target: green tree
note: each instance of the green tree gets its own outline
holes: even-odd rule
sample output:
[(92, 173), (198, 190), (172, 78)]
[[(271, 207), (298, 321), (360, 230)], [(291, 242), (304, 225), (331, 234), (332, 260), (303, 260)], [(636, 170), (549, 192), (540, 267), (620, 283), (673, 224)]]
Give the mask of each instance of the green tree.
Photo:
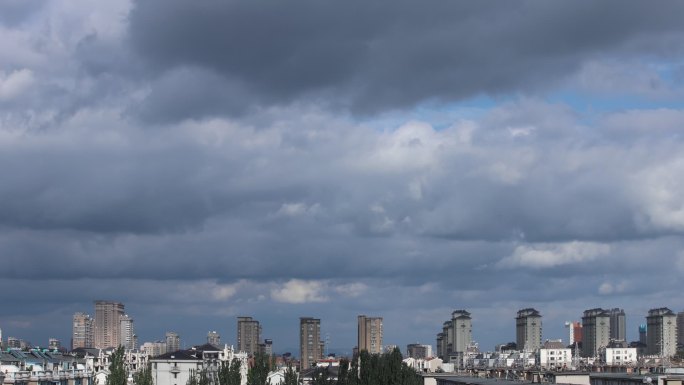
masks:
[(137, 372), (133, 374), (133, 381), (135, 385), (153, 385), (153, 380), (151, 368), (151, 364), (148, 364), (142, 368)]
[(288, 364), (286, 371), (284, 373), (284, 383), (281, 385), (299, 385), (298, 376), (291, 364)]
[(267, 379), (269, 371), (269, 360), (267, 356), (263, 354), (256, 354), (253, 358), (253, 365), (249, 369), (247, 376), (247, 385), (267, 385)]
[(222, 363), (221, 367), (218, 373), (219, 385), (240, 385), (241, 381), (241, 361), (235, 357), (231, 362), (226, 362)]
[(187, 380), (186, 385), (211, 385), (212, 382), (207, 369), (203, 368), (202, 370), (198, 371), (191, 369), (190, 368), (188, 382)]
[(109, 375), (107, 376), (106, 385), (127, 385), (128, 372), (125, 367), (124, 358), (124, 350), (123, 346), (119, 346), (112, 354), (110, 358)]
[(319, 367), (315, 369), (312, 375), (312, 380), (311, 385), (335, 385), (335, 381), (329, 376), (328, 367)]

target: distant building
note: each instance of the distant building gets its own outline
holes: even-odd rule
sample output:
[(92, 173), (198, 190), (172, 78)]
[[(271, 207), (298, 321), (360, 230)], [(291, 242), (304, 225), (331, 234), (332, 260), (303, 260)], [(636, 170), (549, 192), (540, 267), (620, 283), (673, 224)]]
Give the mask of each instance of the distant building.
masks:
[(72, 349), (83, 348), (92, 348), (94, 345), (94, 320), (87, 314), (78, 312), (73, 315), (72, 338)]
[(141, 345), (140, 350), (150, 357), (156, 357), (167, 353), (167, 346), (165, 342), (159, 341), (154, 342), (146, 342)]
[(136, 337), (134, 331), (134, 319), (125, 314), (120, 317), (120, 340), (119, 345), (123, 346), (126, 350), (133, 350), (137, 349), (137, 344)]
[(372, 354), (377, 354), (382, 353), (383, 335), (383, 317), (368, 317), (364, 315), (358, 315), (358, 347), (359, 351), (365, 350)]
[(568, 345), (573, 345), (576, 343), (581, 343), (583, 334), (582, 331), (582, 323), (575, 321), (571, 322), (567, 321), (565, 325), (569, 330), (569, 334)]
[(456, 310), (452, 312), (451, 319), (443, 323), (442, 332), (437, 335), (437, 353), (442, 360), (446, 362), (452, 362), (452, 358), (461, 363), (464, 356), (472, 342), (472, 321), (470, 313), (465, 310)]
[(214, 346), (219, 347), (221, 344), (221, 338), (219, 333), (215, 331), (211, 331), (207, 333), (207, 343)]
[(610, 341), (610, 313), (600, 308), (585, 310), (582, 319), (583, 330), (582, 347), (582, 357), (598, 357), (599, 353), (599, 349), (607, 347)]
[(237, 347), (238, 351), (247, 353), (250, 355), (255, 355), (259, 350), (259, 344), (261, 340), (261, 327), (259, 322), (251, 317), (239, 316), (241, 317), (237, 317)]
[(180, 338), (178, 333), (174, 332), (166, 332), (165, 337), (166, 347), (166, 351), (169, 352), (174, 352), (180, 350)]
[(51, 350), (60, 350), (61, 348), (61, 343), (59, 339), (55, 338), (49, 338), (48, 343), (48, 349)]
[(432, 357), (432, 345), (416, 344), (408, 344), (407, 347), (407, 356), (411, 358), (419, 359), (423, 359), (427, 358)]
[(102, 349), (113, 347), (117, 347), (121, 342), (120, 334), (121, 330), (120, 320), (124, 313), (124, 304), (116, 302), (97, 300), (95, 304), (94, 337), (94, 347)]
[(7, 346), (8, 348), (21, 349), (22, 347), (22, 343), (23, 341), (21, 339), (13, 337), (8, 337), (7, 340)]
[(563, 344), (561, 340), (547, 340), (540, 348), (536, 354), (536, 361), (539, 366), (544, 369), (560, 369), (570, 367), (572, 362), (572, 351)]
[(614, 308), (609, 311), (610, 319), (610, 338), (614, 340), (626, 341), (626, 316), (624, 310), (618, 308)]
[(647, 342), (647, 328), (646, 324), (640, 324), (638, 329), (639, 337), (639, 342), (645, 346), (646, 346)]
[(672, 357), (676, 352), (676, 341), (677, 337), (676, 330), (676, 316), (669, 308), (663, 307), (649, 310), (647, 318), (647, 350), (649, 355), (657, 355), (661, 357)]
[(680, 345), (684, 345), (684, 312), (679, 312), (676, 319), (677, 321), (677, 344)]
[(541, 347), (542, 341), (542, 317), (538, 311), (532, 308), (526, 308), (518, 311), (516, 319), (516, 342), (518, 349), (525, 351), (535, 351)]
[(607, 365), (615, 366), (628, 365), (634, 365), (637, 361), (637, 348), (619, 347), (614, 348), (610, 347), (608, 348), (602, 349), (601, 356), (601, 361)]
[(300, 370), (303, 371), (314, 366), (316, 361), (323, 358), (323, 351), (322, 346), (324, 345), (320, 338), (321, 337), (320, 324), (320, 319), (309, 317), (300, 317)]
[(272, 339), (266, 339), (263, 341), (264, 342), (259, 344), (259, 353), (270, 357), (271, 356), (273, 355), (273, 343)]

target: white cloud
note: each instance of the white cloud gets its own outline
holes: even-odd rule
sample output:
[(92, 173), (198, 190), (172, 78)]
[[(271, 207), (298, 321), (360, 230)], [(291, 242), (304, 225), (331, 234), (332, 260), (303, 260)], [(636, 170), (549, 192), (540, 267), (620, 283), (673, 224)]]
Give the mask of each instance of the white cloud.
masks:
[(608, 282), (603, 282), (598, 289), (599, 294), (606, 295), (622, 293), (626, 290), (627, 286), (625, 282), (614, 283)]
[(335, 286), (334, 290), (341, 295), (348, 297), (357, 297), (364, 293), (368, 289), (367, 285), (362, 283), (355, 282), (353, 283), (343, 284)]
[(20, 69), (7, 74), (0, 71), (0, 101), (4, 101), (12, 99), (27, 91), (27, 90), (34, 82), (34, 76), (32, 71), (28, 69)]
[(312, 215), (316, 214), (320, 209), (320, 205), (317, 203), (310, 205), (304, 204), (306, 203), (286, 203), (282, 204), (278, 211), (276, 212), (276, 216), (297, 217), (297, 216)]
[(326, 296), (327, 286), (324, 281), (316, 281), (314, 280), (308, 281), (296, 279), (292, 279), (281, 286), (271, 290), (271, 298), (276, 301), (279, 302), (298, 304), (313, 302), (324, 302), (328, 301), (328, 297)]
[(520, 245), (515, 248), (513, 254), (503, 259), (497, 263), (497, 267), (503, 268), (514, 267), (527, 267), (536, 269), (551, 268), (557, 266), (588, 262), (610, 253), (611, 249), (610, 245), (592, 242), (585, 242), (573, 241), (566, 243), (550, 243), (527, 245)]

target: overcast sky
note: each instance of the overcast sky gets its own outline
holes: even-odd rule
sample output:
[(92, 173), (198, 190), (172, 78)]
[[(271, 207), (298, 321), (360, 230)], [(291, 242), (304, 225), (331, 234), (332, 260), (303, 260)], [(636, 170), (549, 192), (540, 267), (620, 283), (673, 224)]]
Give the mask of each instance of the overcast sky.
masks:
[(681, 278), (684, 271), (684, 8), (684, 2), (588, 1), (530, 2), (378, 1), (80, 0), (2, 0), (0, 4), (0, 323), (3, 333), (45, 346), (52, 336), (69, 345), (73, 312), (92, 312), (94, 299), (123, 301), (142, 342), (162, 339), (166, 331), (179, 331), (184, 345), (202, 343), (211, 329), (234, 345), (236, 315), (250, 315), (262, 322), (264, 337), (273, 339), (275, 351), (298, 351), (298, 323), (301, 316), (319, 317), (332, 347), (348, 351), (356, 344), (356, 315), (384, 316), (385, 344), (433, 343), (453, 309), (468, 309), (473, 315), (473, 337), (484, 351), (515, 338), (515, 312), (532, 306), (543, 314), (544, 338), (568, 338), (562, 322), (580, 319), (583, 310), (596, 307), (624, 307), (630, 341), (650, 308), (668, 306), (675, 312), (684, 310)]

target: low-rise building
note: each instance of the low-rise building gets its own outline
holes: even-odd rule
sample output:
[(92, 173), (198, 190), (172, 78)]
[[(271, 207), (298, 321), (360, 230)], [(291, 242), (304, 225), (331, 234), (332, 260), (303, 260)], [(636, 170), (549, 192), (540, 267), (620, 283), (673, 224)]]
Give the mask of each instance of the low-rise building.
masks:
[(601, 361), (607, 365), (614, 365), (618, 366), (625, 365), (635, 365), (637, 362), (637, 348), (618, 347), (620, 348), (606, 348), (601, 351)]

